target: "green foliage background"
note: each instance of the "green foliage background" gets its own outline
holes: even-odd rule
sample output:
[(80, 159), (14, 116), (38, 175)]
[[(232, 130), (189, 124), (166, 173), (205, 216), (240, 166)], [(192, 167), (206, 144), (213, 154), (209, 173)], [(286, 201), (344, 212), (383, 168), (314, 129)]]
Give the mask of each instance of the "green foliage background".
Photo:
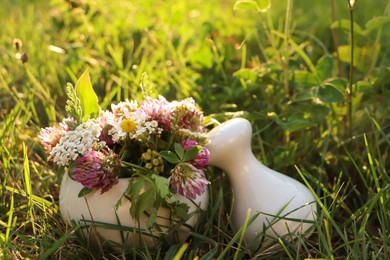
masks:
[[(73, 84), (87, 67), (102, 108), (126, 98), (141, 99), (144, 92), (153, 96), (160, 94), (171, 100), (192, 96), (208, 116), (220, 121), (239, 116), (249, 119), (254, 127), (252, 148), (258, 159), (268, 166), (301, 181), (305, 178), (318, 197), (319, 211), (312, 236), (307, 240), (301, 239), (296, 244), (283, 240), (274, 242), (282, 247), (271, 255), (262, 247), (254, 251), (237, 241), (230, 243), (234, 235), (229, 222), (232, 193), (226, 176), (217, 169), (210, 169), (209, 178), (212, 182), (210, 208), (199, 226), (184, 257), (191, 259), (196, 255), (232, 258), (318, 258), (385, 259), (389, 257), (390, 233), (389, 214), (390, 122), (389, 108), (390, 88), (389, 42), (390, 8), (387, 0), (356, 1), (353, 12), (354, 67), (351, 66), (351, 20), (347, 1), (272, 1), (270, 9), (254, 12), (253, 5), (266, 6), (270, 1), (263, 0), (249, 1), (218, 0), (170, 1), (146, 0), (142, 1), (68, 0), (34, 1), (21, 0), (0, 2), (0, 172), (0, 258), (93, 258), (104, 256), (108, 258), (168, 258), (177, 251), (178, 245), (120, 254), (102, 250), (96, 254), (61, 221), (57, 205), (60, 174), (48, 164), (37, 138), (40, 129), (60, 121), (65, 114), (65, 87), (68, 81)], [(141, 76), (146, 71), (151, 85), (140, 87)]]

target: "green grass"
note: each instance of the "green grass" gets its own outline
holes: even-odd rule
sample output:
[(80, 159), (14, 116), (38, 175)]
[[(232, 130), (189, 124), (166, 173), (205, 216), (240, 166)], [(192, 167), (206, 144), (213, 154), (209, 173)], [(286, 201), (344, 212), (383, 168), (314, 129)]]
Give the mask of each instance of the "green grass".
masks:
[[(219, 169), (210, 168), (209, 175), (211, 185), (209, 209), (189, 240), (189, 245), (182, 259), (193, 259), (195, 255), (220, 259), (295, 259), (312, 258), (335, 259), (388, 259), (390, 254), (389, 170), (390, 166), (390, 71), (389, 24), (390, 7), (387, 0), (357, 1), (354, 10), (354, 67), (350, 63), (350, 14), (347, 1), (334, 1), (336, 18), (332, 18), (331, 1), (273, 1), (268, 12), (258, 13), (248, 10), (233, 10), (235, 1), (210, 0), (206, 1), (61, 1), (20, 1), (2, 1), (0, 5), (0, 168), (0, 258), (9, 259), (93, 259), (104, 256), (109, 259), (173, 257), (181, 245), (130, 252), (126, 255), (104, 248), (97, 253), (79, 236), (78, 227), (72, 229), (62, 222), (58, 207), (58, 194), (61, 175), (48, 163), (37, 138), (40, 129), (61, 120), (65, 113), (65, 84), (76, 80), (87, 67), (90, 71), (92, 82), (104, 109), (111, 103), (128, 98), (141, 99), (140, 79), (143, 72), (147, 72), (152, 85), (146, 91), (151, 94), (159, 93), (172, 100), (193, 96), (205, 112), (221, 122), (235, 116), (246, 117), (254, 126), (253, 151), (263, 163), (306, 184), (316, 196), (319, 211), (312, 235), (307, 239), (301, 236), (293, 243), (284, 237), (274, 241), (281, 246), (274, 253), (268, 253), (265, 245), (253, 250), (239, 238), (242, 234), (233, 232), (230, 225), (232, 194), (228, 180)], [(21, 39), (23, 45), (16, 49), (13, 39)]]

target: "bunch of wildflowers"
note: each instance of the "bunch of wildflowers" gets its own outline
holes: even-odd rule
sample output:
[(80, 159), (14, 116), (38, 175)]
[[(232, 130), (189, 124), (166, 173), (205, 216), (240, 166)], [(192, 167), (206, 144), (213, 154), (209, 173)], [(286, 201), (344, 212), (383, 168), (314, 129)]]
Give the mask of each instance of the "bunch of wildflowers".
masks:
[(58, 126), (43, 128), (40, 133), (39, 137), (49, 160), (58, 166), (68, 168), (72, 179), (82, 184), (85, 188), (83, 195), (92, 190), (98, 190), (102, 193), (107, 192), (118, 182), (118, 178), (135, 176), (155, 183), (154, 188), (161, 201), (173, 200), (173, 194), (179, 194), (193, 200), (204, 193), (209, 182), (206, 178), (205, 172), (209, 159), (209, 152), (205, 146), (206, 140), (203, 113), (198, 108), (192, 98), (170, 102), (160, 95), (156, 98), (147, 97), (139, 103), (134, 100), (127, 100), (111, 105), (111, 110), (102, 110), (97, 104), (97, 98), (88, 80), (84, 79), (77, 82), (75, 88), (67, 87), (69, 99), (67, 103), (67, 110), (70, 115), (61, 122)]

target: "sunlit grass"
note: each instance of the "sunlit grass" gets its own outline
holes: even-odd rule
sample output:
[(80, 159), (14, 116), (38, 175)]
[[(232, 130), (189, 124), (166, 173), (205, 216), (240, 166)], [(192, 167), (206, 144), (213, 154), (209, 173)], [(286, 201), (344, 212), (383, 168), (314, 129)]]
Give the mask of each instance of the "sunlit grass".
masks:
[[(308, 4), (304, 1), (289, 1), (290, 5), (273, 2), (269, 12), (261, 13), (232, 9), (236, 1), (206, 1), (71, 1), (54, 0), (50, 1), (5, 1), (0, 4), (0, 147), (0, 259), (52, 258), (56, 259), (141, 258), (167, 259), (181, 255), (183, 259), (239, 259), (246, 258), (269, 259), (388, 259), (390, 242), (390, 180), (389, 175), (390, 149), (389, 30), (389, 4), (384, 0), (367, 3), (358, 0), (354, 7), (356, 57), (354, 67), (350, 66), (350, 32), (345, 25), (350, 22), (347, 1), (335, 1), (336, 21), (332, 20), (330, 3), (323, 1)], [(119, 253), (102, 244), (98, 249), (83, 239), (79, 226), (69, 227), (62, 222), (58, 206), (58, 196), (61, 174), (48, 163), (37, 138), (40, 129), (61, 120), (66, 97), (64, 91), (67, 82), (74, 82), (85, 68), (89, 69), (94, 87), (98, 93), (103, 108), (125, 98), (140, 98), (143, 91), (153, 95), (159, 93), (171, 99), (193, 96), (207, 114), (220, 121), (236, 116), (246, 117), (254, 126), (252, 150), (263, 163), (306, 184), (317, 200), (318, 215), (309, 239), (303, 234), (292, 241), (287, 237), (281, 237), (270, 244), (264, 244), (254, 249), (242, 239), (244, 227), (236, 232), (232, 230), (230, 219), (234, 198), (226, 175), (216, 168), (210, 168), (209, 177), (211, 182), (209, 207), (198, 226), (192, 232), (187, 245), (169, 244), (164, 247), (136, 250), (124, 247)], [(340, 56), (338, 61), (331, 30), (338, 34)], [(140, 87), (143, 72), (148, 74), (153, 85)], [(350, 116), (352, 124), (345, 123)]]

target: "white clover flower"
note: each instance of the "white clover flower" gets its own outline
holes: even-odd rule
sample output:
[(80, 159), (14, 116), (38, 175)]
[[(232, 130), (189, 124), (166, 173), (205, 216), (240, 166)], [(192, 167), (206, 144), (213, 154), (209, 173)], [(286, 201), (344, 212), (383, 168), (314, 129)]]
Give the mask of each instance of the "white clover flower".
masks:
[(154, 134), (156, 134), (158, 135), (162, 133), (163, 129), (159, 127), (158, 126), (158, 122), (154, 120), (150, 121), (148, 121), (143, 123), (143, 125), (137, 126), (137, 128), (135, 134), (134, 133), (133, 138), (138, 140), (140, 141), (145, 140), (149, 140), (149, 137)]
[(188, 137), (188, 138), (192, 138), (191, 137), (195, 139), (202, 139), (206, 137), (206, 134), (201, 132), (195, 132), (185, 128), (181, 128), (177, 130), (179, 131), (179, 132), (184, 135)]
[(96, 120), (99, 124), (101, 127), (105, 127), (109, 122), (113, 122), (115, 120), (115, 116), (111, 111), (107, 110), (101, 110), (99, 114), (99, 115)]
[(54, 147), (50, 153), (50, 157), (57, 165), (61, 166), (65, 166), (69, 165), (70, 161), (74, 161), (81, 155), (87, 152), (92, 150), (93, 146), (98, 143), (98, 138), (102, 130), (98, 123), (92, 120), (91, 120), (77, 126), (75, 130), (67, 132), (60, 140), (58, 144)]
[(138, 109), (138, 105), (137, 101), (133, 100), (130, 101), (126, 99), (126, 101), (118, 103), (117, 105), (113, 104), (111, 106), (112, 113), (118, 118), (124, 118), (122, 117), (129, 118), (130, 118), (131, 113), (132, 113)]
[(141, 110), (138, 110), (131, 115), (131, 119), (138, 125), (144, 125), (144, 123), (148, 121), (150, 118), (145, 112)]
[(149, 134), (159, 134), (161, 133), (163, 129), (159, 127), (158, 126), (158, 122), (156, 120), (152, 120), (152, 121), (145, 122), (145, 127), (147, 130)]
[(170, 104), (173, 110), (184, 109), (191, 112), (196, 111), (196, 105), (194, 99), (190, 97), (180, 101), (172, 101)]
[(151, 134), (159, 134), (164, 130), (158, 126), (158, 122), (156, 120), (152, 120), (149, 115), (147, 115), (143, 110), (139, 110), (133, 114), (133, 119), (136, 123), (137, 127), (135, 132), (132, 138), (139, 140), (143, 139), (148, 140)]

